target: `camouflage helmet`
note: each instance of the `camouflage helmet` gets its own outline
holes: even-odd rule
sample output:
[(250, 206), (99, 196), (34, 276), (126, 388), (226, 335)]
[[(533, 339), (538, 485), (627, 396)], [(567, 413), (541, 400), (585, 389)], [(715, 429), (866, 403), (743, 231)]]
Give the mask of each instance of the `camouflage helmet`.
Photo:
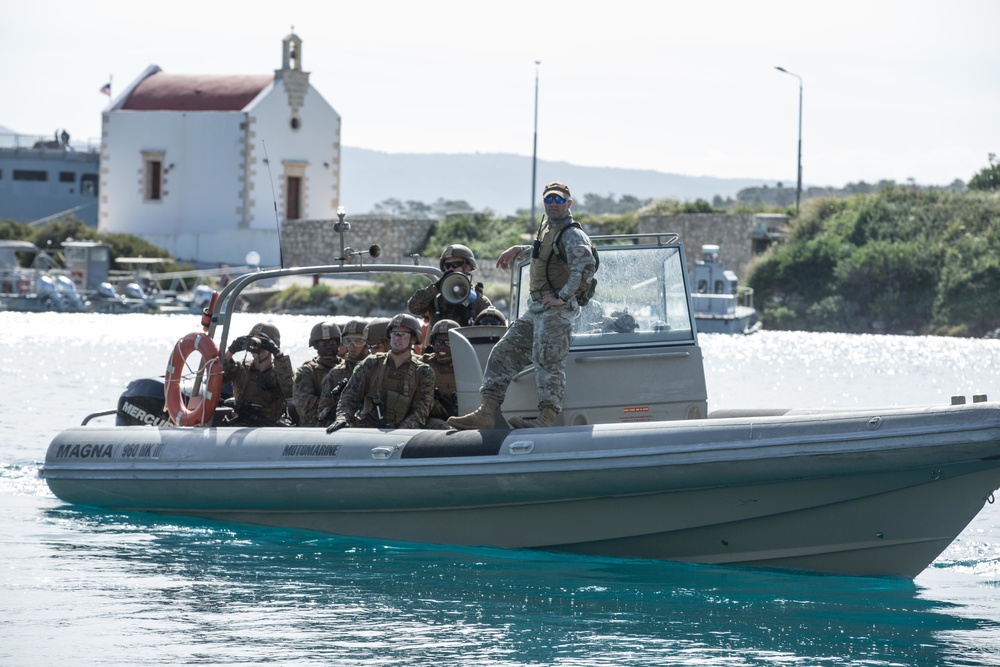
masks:
[(343, 326), (341, 330), (344, 337), (355, 335), (364, 337), (365, 333), (366, 322), (362, 320), (353, 319)]
[(387, 332), (391, 333), (394, 328), (399, 327), (409, 329), (413, 335), (415, 340), (419, 342), (421, 335), (421, 322), (414, 316), (407, 313), (400, 313), (391, 318), (387, 325)]
[(460, 327), (459, 323), (453, 320), (447, 319), (442, 319), (435, 323), (431, 328), (429, 334), (429, 338), (433, 341), (434, 336), (442, 334), (447, 338), (447, 332), (452, 329)]
[(482, 310), (474, 319), (473, 325), (480, 325), (497, 324), (503, 326), (507, 326), (507, 321), (503, 314), (496, 308), (491, 306)]
[(280, 346), (280, 333), (278, 329), (273, 323), (256, 323), (251, 330), (250, 336), (257, 336), (262, 335), (268, 338), (276, 344)]
[(439, 262), (439, 267), (441, 271), (445, 271), (445, 262), (450, 259), (457, 258), (467, 261), (473, 271), (478, 268), (473, 252), (467, 246), (460, 244), (451, 244), (441, 254)]
[(318, 342), (325, 340), (335, 340), (339, 341), (341, 337), (341, 331), (337, 324), (331, 321), (325, 321), (317, 324), (312, 328), (310, 336), (309, 345), (315, 347)]
[(388, 332), (389, 318), (374, 318), (368, 322), (364, 328), (363, 334), (366, 342), (373, 345), (388, 339)]

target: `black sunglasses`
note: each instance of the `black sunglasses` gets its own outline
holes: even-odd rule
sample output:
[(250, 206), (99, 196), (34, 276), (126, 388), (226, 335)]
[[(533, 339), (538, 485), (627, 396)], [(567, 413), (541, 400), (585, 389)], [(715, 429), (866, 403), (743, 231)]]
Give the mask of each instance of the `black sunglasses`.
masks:
[(559, 196), (555, 195), (551, 195), (544, 198), (544, 203), (549, 204), (555, 203), (558, 204), (562, 204), (569, 200)]
[(450, 270), (458, 269), (463, 267), (466, 263), (464, 260), (460, 261), (446, 262), (444, 265), (445, 269)]

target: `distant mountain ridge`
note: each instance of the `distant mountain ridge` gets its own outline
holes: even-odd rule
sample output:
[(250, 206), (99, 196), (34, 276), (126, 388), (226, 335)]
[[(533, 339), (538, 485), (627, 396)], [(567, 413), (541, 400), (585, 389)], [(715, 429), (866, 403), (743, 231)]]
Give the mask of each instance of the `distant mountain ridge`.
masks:
[[(478, 210), (489, 209), (498, 214), (511, 214), (531, 206), (531, 157), (511, 154), (430, 154), (390, 153), (344, 146), (342, 150), (341, 202), (349, 212), (357, 214), (371, 212), (375, 204), (391, 198), (432, 204), (439, 199), (465, 201)], [(734, 197), (739, 190), (749, 187), (776, 184), (774, 180), (743, 178), (719, 178), (707, 176), (688, 176), (647, 170), (577, 166), (568, 163), (537, 160), (538, 187), (535, 198), (541, 198), (540, 188), (546, 183), (556, 180), (567, 182), (576, 198), (589, 194), (620, 197), (628, 194), (643, 199), (671, 197), (683, 201), (702, 199), (710, 202), (714, 196)]]

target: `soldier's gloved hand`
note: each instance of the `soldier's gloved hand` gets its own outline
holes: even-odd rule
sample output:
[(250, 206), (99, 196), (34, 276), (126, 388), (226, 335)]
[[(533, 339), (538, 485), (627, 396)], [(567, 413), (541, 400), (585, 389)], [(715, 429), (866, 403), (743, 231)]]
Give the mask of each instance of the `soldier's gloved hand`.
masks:
[(245, 335), (244, 336), (240, 336), (234, 339), (227, 350), (232, 354), (243, 351), (247, 348), (247, 342), (249, 337)]
[(262, 336), (260, 337), (261, 343), (260, 347), (265, 350), (271, 353), (274, 357), (280, 356), (281, 352), (279, 347), (274, 341), (267, 337)]
[(337, 419), (339, 420), (334, 421), (331, 425), (327, 427), (326, 432), (328, 433), (332, 433), (348, 426), (347, 422), (345, 420), (341, 420)]

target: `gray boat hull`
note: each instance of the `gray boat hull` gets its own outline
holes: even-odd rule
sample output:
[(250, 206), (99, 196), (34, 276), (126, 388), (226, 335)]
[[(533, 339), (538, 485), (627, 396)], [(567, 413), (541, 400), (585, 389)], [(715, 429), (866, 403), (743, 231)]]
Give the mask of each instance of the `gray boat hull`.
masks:
[(869, 412), (816, 413), (508, 431), (459, 432), (345, 429), (329, 436), (323, 429), (94, 427), (69, 429), (52, 440), (41, 474), (58, 497), (69, 502), (105, 508), (149, 511), (391, 540), (554, 550), (585, 554), (785, 568), (853, 575), (915, 577), (963, 530), (1000, 485), (1000, 404), (982, 404)]

